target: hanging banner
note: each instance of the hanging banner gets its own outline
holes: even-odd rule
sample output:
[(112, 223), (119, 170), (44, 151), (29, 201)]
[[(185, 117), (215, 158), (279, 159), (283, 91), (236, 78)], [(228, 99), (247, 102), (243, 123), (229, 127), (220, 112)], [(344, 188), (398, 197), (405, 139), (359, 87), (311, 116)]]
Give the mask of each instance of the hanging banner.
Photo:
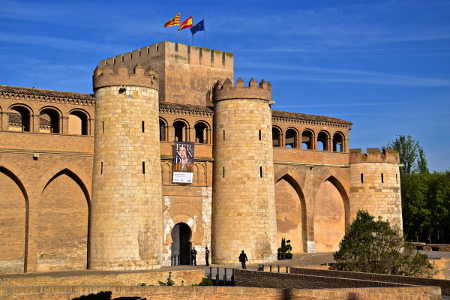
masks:
[(191, 142), (174, 142), (174, 153), (173, 158), (174, 156), (173, 167), (173, 183), (193, 183), (194, 155), (194, 147), (195, 143)]

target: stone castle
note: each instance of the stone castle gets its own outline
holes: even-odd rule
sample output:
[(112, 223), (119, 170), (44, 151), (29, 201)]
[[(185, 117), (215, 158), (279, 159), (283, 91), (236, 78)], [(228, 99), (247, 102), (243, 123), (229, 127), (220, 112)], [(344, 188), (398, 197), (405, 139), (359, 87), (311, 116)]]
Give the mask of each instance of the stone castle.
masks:
[[(388, 220), (394, 225), (402, 226), (398, 152), (368, 148), (366, 154), (360, 149), (349, 150), (349, 133), (353, 123), (336, 118), (272, 110), (272, 85), (268, 82), (251, 79), (247, 85), (241, 78), (235, 81), (233, 71), (233, 54), (165, 41), (101, 61), (93, 73), (93, 95), (7, 86), (0, 87), (0, 273), (11, 273), (90, 269), (103, 270), (144, 270), (189, 263), (191, 246), (198, 250), (197, 264), (204, 264), (204, 248), (210, 247), (212, 263), (236, 263), (240, 251), (245, 250), (251, 263), (262, 263), (276, 260), (281, 238), (290, 239), (294, 252), (334, 252), (359, 208)], [(174, 182), (175, 141), (195, 144), (191, 183)]]

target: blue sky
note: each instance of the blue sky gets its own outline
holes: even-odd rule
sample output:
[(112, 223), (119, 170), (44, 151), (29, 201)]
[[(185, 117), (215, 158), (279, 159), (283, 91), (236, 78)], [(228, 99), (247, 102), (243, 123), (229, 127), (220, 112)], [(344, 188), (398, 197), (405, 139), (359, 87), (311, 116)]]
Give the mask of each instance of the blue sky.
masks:
[[(235, 79), (241, 77), (247, 82), (253, 77), (270, 81), (273, 86), (274, 109), (288, 111), (337, 117), (354, 123), (350, 136), (350, 148), (370, 148), (381, 147), (399, 135), (411, 135), (424, 148), (431, 170), (442, 171), (450, 169), (450, 0), (348, 1), (325, 0), (315, 1), (228, 0), (180, 1), (132, 1), (0, 0), (0, 84), (75, 92), (92, 93), (91, 74), (100, 60), (165, 40), (180, 42), (180, 35), (175, 27), (164, 28), (163, 24), (181, 10), (182, 21), (193, 13), (195, 23), (206, 17), (206, 46), (203, 31), (195, 35), (194, 45), (235, 53)], [(181, 42), (192, 45), (191, 33), (188, 29), (182, 31)]]

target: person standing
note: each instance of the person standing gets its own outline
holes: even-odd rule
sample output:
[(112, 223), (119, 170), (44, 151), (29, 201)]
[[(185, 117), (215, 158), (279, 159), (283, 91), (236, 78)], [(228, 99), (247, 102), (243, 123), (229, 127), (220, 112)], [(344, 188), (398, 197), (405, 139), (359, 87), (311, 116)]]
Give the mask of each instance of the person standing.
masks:
[(196, 262), (196, 258), (197, 252), (195, 249), (195, 247), (193, 247), (191, 251), (191, 265), (196, 266), (197, 266)]
[(206, 266), (209, 266), (209, 261), (210, 251), (207, 246), (205, 249), (205, 256)]
[(239, 261), (241, 262), (242, 268), (242, 269), (246, 269), (246, 263), (248, 260), (247, 256), (244, 251), (243, 249), (241, 253), (239, 256)]

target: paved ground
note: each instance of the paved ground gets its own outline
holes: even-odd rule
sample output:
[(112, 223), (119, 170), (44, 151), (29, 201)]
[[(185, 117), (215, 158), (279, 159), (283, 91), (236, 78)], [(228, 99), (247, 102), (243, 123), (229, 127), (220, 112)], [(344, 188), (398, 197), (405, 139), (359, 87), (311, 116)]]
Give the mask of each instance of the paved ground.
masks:
[[(240, 269), (241, 267), (240, 263), (236, 262), (236, 264), (225, 265), (217, 264), (212, 264), (208, 268), (204, 265), (192, 266), (172, 266), (154, 270), (136, 271), (99, 271), (91, 270), (69, 271), (60, 272), (42, 273), (12, 274), (4, 274), (0, 275), (0, 278), (23, 277), (46, 276), (50, 275), (53, 276), (65, 276), (91, 274), (102, 274), (121, 273), (144, 272), (156, 272), (178, 270), (196, 269), (200, 268), (205, 270), (205, 272), (209, 272), (209, 268), (232, 268)], [(283, 266), (302, 267), (308, 267), (324, 265), (333, 262), (333, 253), (329, 252), (330, 253), (298, 253), (293, 255), (293, 259), (284, 260), (280, 260), (273, 262), (264, 264), (267, 271), (271, 264), (273, 269), (280, 266), (281, 270)], [(446, 258), (450, 258), (450, 252), (428, 251), (420, 251), (426, 253), (429, 257), (434, 259), (446, 257)], [(259, 265), (257, 264), (250, 264), (246, 266), (248, 270), (257, 270)]]

